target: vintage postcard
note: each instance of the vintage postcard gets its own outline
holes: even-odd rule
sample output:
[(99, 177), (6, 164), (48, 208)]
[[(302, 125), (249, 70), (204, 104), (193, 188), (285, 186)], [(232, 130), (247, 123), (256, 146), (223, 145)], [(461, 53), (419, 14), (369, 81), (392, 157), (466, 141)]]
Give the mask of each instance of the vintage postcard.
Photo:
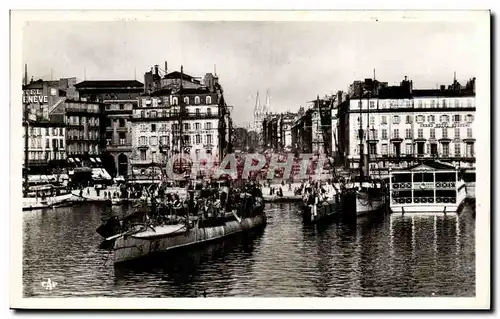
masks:
[(10, 307), (20, 309), (490, 309), (490, 11), (11, 11), (11, 100)]

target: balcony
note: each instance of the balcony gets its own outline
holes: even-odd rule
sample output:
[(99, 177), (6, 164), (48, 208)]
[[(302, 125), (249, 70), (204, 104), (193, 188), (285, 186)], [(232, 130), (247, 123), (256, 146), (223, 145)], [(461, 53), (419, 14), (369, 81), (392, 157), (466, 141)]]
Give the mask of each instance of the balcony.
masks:
[[(179, 120), (181, 117), (181, 112), (171, 112), (169, 113), (159, 113), (154, 117), (138, 114), (137, 113), (133, 114), (132, 121), (160, 121)], [(219, 117), (217, 113), (213, 113), (209, 114), (205, 113), (186, 112), (182, 115), (182, 120), (214, 119), (218, 119)]]
[(152, 159), (144, 159), (146, 160), (138, 159), (130, 159), (130, 163), (131, 165), (142, 166), (152, 165), (154, 162), (153, 163)]
[(118, 144), (108, 144), (106, 147), (107, 150), (110, 151), (130, 151), (132, 146), (131, 144), (126, 144), (122, 145)]
[(100, 114), (99, 109), (97, 109), (97, 110), (91, 107), (73, 107), (70, 106), (66, 107), (66, 113), (76, 113), (81, 114), (85, 113)]
[(66, 124), (67, 128), (75, 128), (82, 129), (84, 128), (84, 124), (70, 123), (68, 123)]

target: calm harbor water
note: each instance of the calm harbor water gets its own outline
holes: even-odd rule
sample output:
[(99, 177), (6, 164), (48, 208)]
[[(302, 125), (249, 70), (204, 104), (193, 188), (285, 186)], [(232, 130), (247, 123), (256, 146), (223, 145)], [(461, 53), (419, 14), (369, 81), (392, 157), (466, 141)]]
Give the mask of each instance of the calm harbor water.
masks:
[[(239, 296), (278, 297), (394, 296), (475, 296), (475, 237), (474, 220), (469, 216), (387, 216), (378, 220), (360, 220), (352, 225), (334, 221), (320, 227), (303, 225), (298, 205), (290, 204), (273, 204), (267, 206), (268, 224), (264, 230), (188, 252), (167, 255), (153, 263), (125, 268), (115, 268), (107, 251), (98, 249), (102, 238), (94, 231), (100, 223), (101, 206), (92, 205), (27, 212), (23, 212), (23, 284), (25, 297), (201, 297), (204, 293), (209, 297)], [(57, 284), (53, 290), (46, 290), (41, 283), (49, 279)]]

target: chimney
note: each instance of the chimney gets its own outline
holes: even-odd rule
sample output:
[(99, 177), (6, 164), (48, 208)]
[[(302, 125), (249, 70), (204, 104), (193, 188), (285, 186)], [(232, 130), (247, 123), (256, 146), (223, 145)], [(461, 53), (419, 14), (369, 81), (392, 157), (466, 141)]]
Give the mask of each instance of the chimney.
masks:
[(168, 64), (166, 60), (164, 63), (165, 67), (164, 65), (165, 69), (165, 75), (169, 74), (168, 73)]
[(25, 70), (24, 81), (24, 85), (27, 85), (28, 84), (28, 80), (27, 76), (28, 78), (27, 71), (27, 64), (25, 64)]
[(158, 76), (159, 75), (158, 70), (159, 70), (159, 66), (157, 65), (154, 66), (155, 71), (155, 75)]
[(440, 85), (440, 90), (443, 91), (445, 90), (445, 85)]

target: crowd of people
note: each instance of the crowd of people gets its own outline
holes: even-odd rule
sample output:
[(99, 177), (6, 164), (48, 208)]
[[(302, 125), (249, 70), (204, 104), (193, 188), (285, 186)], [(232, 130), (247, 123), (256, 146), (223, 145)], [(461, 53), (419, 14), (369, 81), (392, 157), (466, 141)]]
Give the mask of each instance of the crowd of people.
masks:
[[(235, 211), (240, 218), (244, 218), (252, 216), (258, 213), (257, 207), (262, 196), (261, 190), (254, 184), (250, 184), (240, 188), (234, 188), (227, 185), (218, 186), (207, 184), (201, 185), (197, 185), (191, 184), (186, 187), (186, 193), (184, 197), (177, 193), (169, 192), (167, 188), (161, 186), (154, 186), (145, 190), (150, 196), (149, 200), (145, 200), (144, 205), (146, 213), (150, 219), (155, 220), (157, 224), (177, 223), (180, 219), (187, 220), (191, 217), (196, 216), (203, 220), (223, 220), (227, 217), (235, 216), (231, 213)], [(136, 208), (137, 216), (144, 217), (141, 210)], [(142, 205), (140, 203), (137, 208)]]

